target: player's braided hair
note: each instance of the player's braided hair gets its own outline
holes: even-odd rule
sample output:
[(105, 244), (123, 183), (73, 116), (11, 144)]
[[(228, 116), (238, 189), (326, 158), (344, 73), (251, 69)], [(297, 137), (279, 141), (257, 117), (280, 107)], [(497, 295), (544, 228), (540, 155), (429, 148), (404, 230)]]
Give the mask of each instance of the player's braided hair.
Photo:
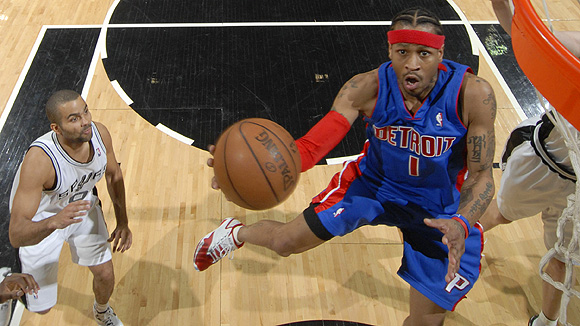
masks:
[(72, 90), (60, 90), (53, 94), (48, 100), (45, 107), (46, 113), (48, 120), (52, 123), (59, 123), (61, 118), (59, 111), (59, 107), (64, 104), (77, 99), (80, 95), (76, 92)]
[(403, 11), (398, 14), (393, 18), (390, 30), (393, 30), (397, 24), (401, 24), (409, 26), (414, 27), (421, 25), (427, 24), (431, 25), (434, 29), (434, 33), (438, 35), (444, 35), (442, 26), (437, 16), (424, 8), (420, 7), (414, 7)]

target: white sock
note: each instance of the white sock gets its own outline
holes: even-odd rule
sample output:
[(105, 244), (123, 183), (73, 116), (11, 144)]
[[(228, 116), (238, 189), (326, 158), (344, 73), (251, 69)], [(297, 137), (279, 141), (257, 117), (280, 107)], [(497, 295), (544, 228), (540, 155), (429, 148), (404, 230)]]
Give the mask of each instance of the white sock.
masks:
[(546, 317), (542, 311), (539, 315), (539, 317), (533, 322), (532, 326), (557, 326), (557, 319), (555, 320), (551, 320)]
[(96, 310), (96, 311), (101, 313), (106, 311), (109, 307), (109, 303), (108, 302), (104, 304), (99, 304), (95, 299), (94, 304), (94, 306)]
[(238, 233), (242, 226), (238, 227), (236, 227), (232, 232), (233, 237), (235, 241), (237, 244), (241, 244), (242, 242), (238, 240)]

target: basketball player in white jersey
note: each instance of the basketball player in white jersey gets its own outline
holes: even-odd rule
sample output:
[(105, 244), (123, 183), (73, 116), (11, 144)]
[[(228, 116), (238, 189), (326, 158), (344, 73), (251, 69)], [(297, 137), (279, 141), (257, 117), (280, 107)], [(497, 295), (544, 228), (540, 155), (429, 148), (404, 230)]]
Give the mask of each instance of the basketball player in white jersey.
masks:
[[(501, 183), (497, 196), (490, 204), (480, 221), (486, 232), (496, 226), (541, 213), (544, 229), (544, 242), (547, 249), (553, 248), (557, 240), (556, 231), (559, 217), (567, 206), (567, 196), (575, 191), (576, 177), (569, 156), (569, 151), (559, 130), (553, 125), (548, 116), (552, 112), (548, 112), (542, 115), (530, 118), (522, 122), (513, 130), (507, 143), (502, 158), (502, 176)], [(542, 309), (540, 313), (531, 317), (528, 326), (556, 326), (559, 314), (562, 292), (543, 280), (542, 290), (543, 294)], [(503, 29), (511, 36), (512, 11), (508, 0), (492, 0), (493, 8)], [(568, 48), (575, 56), (580, 56), (580, 33), (575, 31), (557, 31), (553, 33), (562, 44)], [(554, 281), (563, 282), (565, 275), (565, 264), (561, 261), (562, 257), (556, 256), (549, 261), (545, 271)], [(563, 236), (566, 246), (572, 236), (572, 225), (568, 224)], [(572, 131), (572, 135), (578, 139), (579, 135), (576, 129), (566, 121), (564, 126)]]
[[(31, 274), (40, 287), (36, 295), (25, 295), (26, 307), (33, 312), (45, 314), (57, 303), (57, 281), (58, 261), (64, 241), (69, 244), (73, 261), (79, 265), (88, 267), (93, 275), (93, 290), (95, 297), (93, 312), (98, 325), (123, 325), (108, 303), (114, 288), (114, 272), (112, 263), (111, 242), (113, 252), (123, 252), (132, 246), (132, 234), (128, 226), (125, 201), (125, 191), (122, 173), (114, 154), (111, 137), (106, 127), (98, 122), (93, 122), (87, 104), (77, 92), (62, 89), (51, 96), (46, 105), (46, 112), (50, 123), (51, 131), (42, 136), (31, 144), (17, 173), (12, 188), (10, 205), (11, 215), (9, 230), (10, 242), (18, 250), (23, 272)], [(108, 191), (114, 206), (117, 225), (109, 237), (95, 185), (105, 175)]]

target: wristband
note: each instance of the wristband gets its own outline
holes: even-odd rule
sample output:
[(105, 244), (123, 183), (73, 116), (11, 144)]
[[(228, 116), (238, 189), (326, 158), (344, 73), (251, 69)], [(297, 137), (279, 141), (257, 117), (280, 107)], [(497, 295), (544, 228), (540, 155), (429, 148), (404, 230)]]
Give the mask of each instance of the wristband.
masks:
[(457, 213), (452, 215), (451, 219), (458, 221), (462, 226), (464, 230), (466, 240), (469, 235), (471, 227), (468, 220), (462, 215)]
[(337, 145), (346, 135), (351, 128), (351, 124), (346, 118), (336, 111), (331, 111), (327, 114), (302, 137), (295, 141), (301, 156), (301, 173), (311, 168), (317, 163)]

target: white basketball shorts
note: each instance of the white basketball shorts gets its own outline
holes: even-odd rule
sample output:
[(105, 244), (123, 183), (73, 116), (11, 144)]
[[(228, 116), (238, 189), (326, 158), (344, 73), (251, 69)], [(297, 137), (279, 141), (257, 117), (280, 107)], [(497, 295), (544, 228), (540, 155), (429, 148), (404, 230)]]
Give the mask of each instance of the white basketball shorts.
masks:
[[(506, 219), (513, 221), (530, 217), (542, 212), (542, 219), (544, 226), (544, 242), (547, 249), (552, 249), (557, 240), (556, 231), (558, 219), (567, 205), (567, 196), (575, 191), (575, 183), (561, 177), (556, 173), (550, 170), (536, 153), (528, 139), (515, 147), (505, 163), (497, 198), (498, 209)], [(537, 123), (538, 118), (531, 118), (521, 123), (518, 127)], [(564, 236), (569, 241), (572, 235), (572, 225), (569, 224)]]
[(110, 244), (107, 240), (109, 236), (100, 205), (95, 205), (83, 219), (81, 223), (71, 225), (64, 229), (57, 229), (38, 244), (19, 248), (19, 255), (23, 273), (29, 273), (35, 278), (40, 288), (36, 297), (32, 295), (26, 295), (27, 307), (29, 311), (38, 312), (46, 310), (54, 306), (57, 301), (57, 280), (59, 256), (65, 240), (70, 246), (72, 262), (82, 266), (97, 266), (112, 259)]

